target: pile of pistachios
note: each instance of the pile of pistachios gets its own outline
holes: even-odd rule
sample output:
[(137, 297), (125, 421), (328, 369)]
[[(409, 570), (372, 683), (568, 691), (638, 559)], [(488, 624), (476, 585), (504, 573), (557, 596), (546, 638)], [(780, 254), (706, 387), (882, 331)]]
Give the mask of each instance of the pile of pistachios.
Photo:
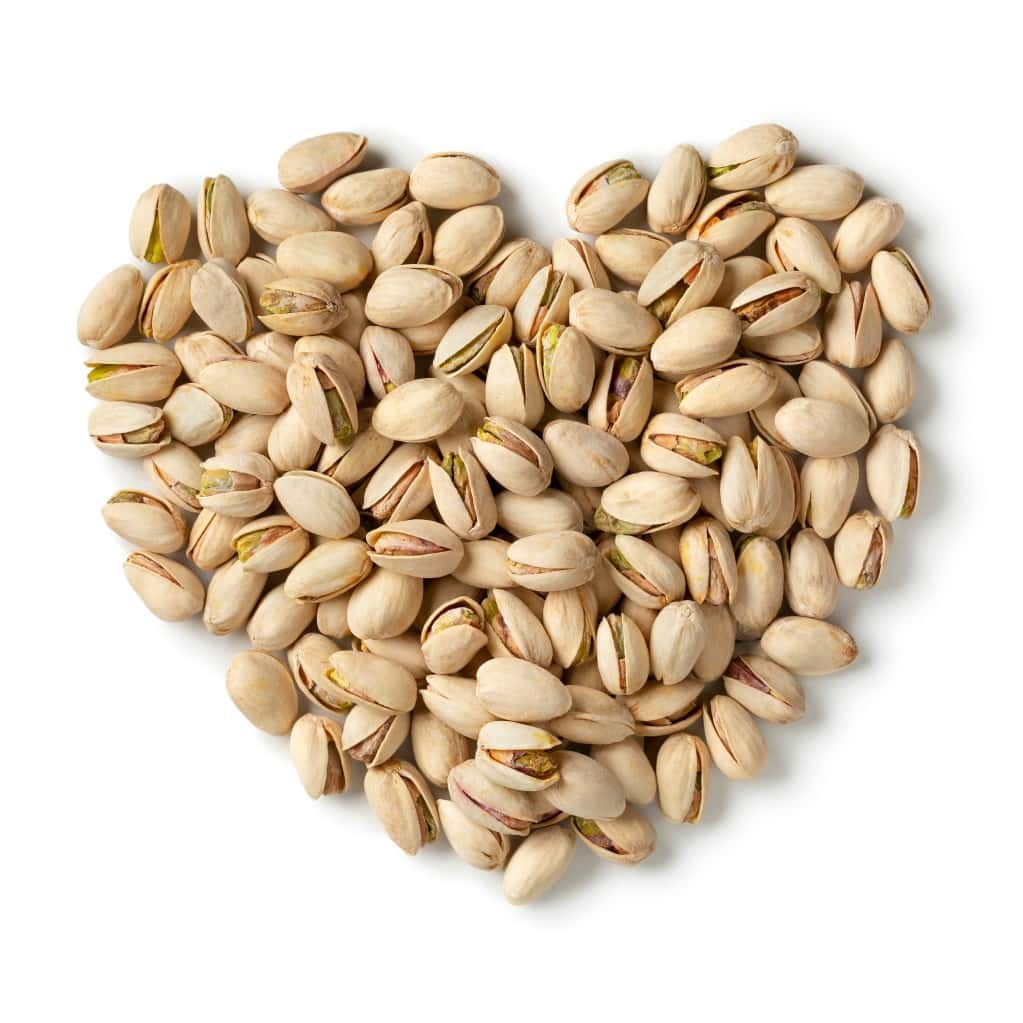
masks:
[(147, 481), (115, 492), (101, 511), (108, 526), (135, 547), (123, 563), (128, 582), (153, 614), (172, 622), (198, 615), (215, 636), (246, 630), (250, 648), (230, 661), (226, 691), (253, 726), (289, 738), (296, 774), (310, 798), (349, 792), (361, 762), (366, 796), (389, 837), (410, 855), (442, 836), (471, 867), (504, 870), (504, 895), (518, 905), (539, 896), (562, 876), (578, 844), (609, 862), (638, 863), (655, 850), (655, 830), (641, 807), (655, 802), (668, 822), (696, 824), (711, 793), (711, 764), (729, 779), (752, 779), (766, 764), (763, 725), (791, 724), (805, 712), (801, 677), (834, 673), (858, 656), (854, 638), (830, 620), (841, 588), (870, 589), (882, 579), (893, 538), (891, 521), (911, 516), (919, 499), (920, 455), (915, 435), (897, 425), (914, 399), (914, 357), (903, 339), (925, 326), (932, 301), (915, 263), (894, 243), (905, 217), (897, 201), (865, 195), (861, 175), (838, 165), (797, 165), (798, 140), (778, 124), (744, 129), (703, 155), (690, 144), (672, 148), (651, 182), (626, 158), (587, 170), (567, 197), (569, 235), (547, 247), (523, 236), (506, 241), (498, 172), (478, 157), (454, 151), (429, 155), (412, 169), (362, 169), (367, 138), (345, 131), (300, 141), (280, 157), (277, 187), (243, 197), (228, 176), (205, 178), (194, 211), (180, 190), (158, 183), (140, 196), (128, 225), (134, 263), (112, 270), (88, 294), (77, 321), (95, 405), (88, 430), (101, 452), (141, 463)]

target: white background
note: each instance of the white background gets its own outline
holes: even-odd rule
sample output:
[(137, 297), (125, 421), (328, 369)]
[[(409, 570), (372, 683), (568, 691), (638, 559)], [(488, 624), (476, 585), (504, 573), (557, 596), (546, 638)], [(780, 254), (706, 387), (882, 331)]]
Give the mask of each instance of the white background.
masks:
[[(0, 852), (0, 1016), (15, 1021), (360, 1018), (619, 1018), (631, 1012), (716, 1020), (1019, 1019), (1019, 640), (1020, 67), (997, 3), (946, 4), (616, 4), (68, 4), (6, 15), (4, 196), (3, 581), (6, 648), (0, 765), (4, 831)], [(511, 226), (548, 243), (564, 232), (563, 197), (580, 171), (606, 158), (630, 155), (650, 174), (673, 143), (711, 144), (743, 126), (771, 119), (796, 131), (804, 159), (849, 164), (908, 210), (903, 240), (929, 280), (936, 304), (932, 325), (913, 341), (920, 391), (909, 421), (926, 451), (919, 514), (898, 526), (890, 570), (879, 589), (844, 601), (837, 618), (857, 636), (863, 656), (843, 675), (808, 681), (809, 714), (797, 726), (768, 729), (769, 769), (753, 784), (714, 782), (708, 815), (698, 827), (660, 831), (654, 860), (628, 871), (579, 852), (570, 876), (548, 900), (521, 910), (504, 904), (497, 876), (474, 872), (441, 847), (409, 859), (385, 839), (359, 796), (309, 802), (295, 780), (284, 743), (255, 732), (228, 702), (222, 676), (235, 644), (150, 618), (122, 579), (123, 544), (103, 527), (97, 509), (119, 482), (137, 478), (90, 447), (75, 318), (80, 301), (101, 273), (127, 259), (127, 221), (135, 196), (156, 180), (192, 191), (204, 174), (228, 172), (244, 190), (274, 185), (278, 153), (303, 136), (346, 128), (367, 133), (378, 162), (409, 167), (428, 151), (466, 148), (500, 168)]]

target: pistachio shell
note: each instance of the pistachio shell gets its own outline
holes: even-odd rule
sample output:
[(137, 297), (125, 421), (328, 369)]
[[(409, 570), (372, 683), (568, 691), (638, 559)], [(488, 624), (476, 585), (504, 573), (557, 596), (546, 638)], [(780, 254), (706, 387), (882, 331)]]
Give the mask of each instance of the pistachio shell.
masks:
[(265, 189), (250, 194), (246, 206), (249, 223), (258, 236), (270, 244), (277, 245), (290, 236), (309, 232), (334, 230), (334, 222), (324, 210), (283, 189)]
[(411, 194), (426, 205), (437, 209), (456, 210), (489, 202), (497, 197), (501, 188), (500, 178), (494, 168), (477, 157), (462, 152), (441, 152), (425, 157), (411, 172), (409, 187)]
[(480, 267), (496, 250), (504, 235), (504, 215), (500, 207), (492, 205), (476, 205), (458, 211), (441, 223), (436, 230), (433, 243), (433, 260), (434, 264), (458, 276), (466, 276)]
[(841, 219), (853, 210), (861, 199), (864, 184), (862, 176), (847, 168), (829, 165), (803, 165), (792, 170), (784, 177), (768, 185), (765, 191), (766, 200), (779, 214), (811, 220), (824, 221)]
[(79, 342), (97, 349), (104, 349), (116, 344), (126, 336), (135, 322), (144, 287), (142, 275), (136, 267), (129, 265), (122, 265), (104, 276), (93, 288), (83, 303), (79, 312), (77, 326)]
[(854, 639), (844, 630), (828, 622), (809, 618), (793, 616), (777, 619), (765, 632), (760, 641), (761, 648), (768, 657), (797, 675), (815, 676), (829, 674), (846, 666), (856, 658), (858, 651)]
[(392, 168), (380, 168), (372, 170), (357, 172), (338, 179), (326, 188), (321, 198), (323, 209), (339, 224), (360, 226), (378, 223), (404, 203), (410, 176), (403, 170)]
[(312, 231), (290, 236), (279, 244), (276, 255), (276, 261), (280, 271), (279, 277), (310, 277), (325, 281), (342, 292), (358, 287), (373, 268), (372, 254), (358, 238), (340, 231)]
[(278, 177), (283, 187), (297, 193), (319, 192), (337, 178), (356, 169), (364, 158), (367, 146), (367, 138), (361, 134), (349, 132), (335, 132), (305, 139), (289, 147), (282, 155), (278, 163)]
[(226, 682), (229, 696), (246, 718), (259, 729), (273, 735), (287, 735), (298, 713), (298, 700), (290, 674), (281, 662), (268, 653), (249, 650), (235, 655), (228, 669)]
[(696, 216), (702, 202), (707, 187), (707, 175), (702, 158), (698, 151), (691, 145), (677, 145), (669, 152), (651, 184), (647, 198), (647, 218), (652, 229), (658, 232), (677, 235), (682, 234)]

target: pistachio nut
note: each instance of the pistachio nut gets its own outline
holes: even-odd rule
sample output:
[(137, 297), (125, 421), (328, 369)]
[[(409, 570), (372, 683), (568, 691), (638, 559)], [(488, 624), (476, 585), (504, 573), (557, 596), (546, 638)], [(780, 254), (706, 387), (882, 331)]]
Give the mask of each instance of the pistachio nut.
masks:
[(699, 510), (699, 498), (690, 484), (682, 478), (655, 471), (639, 471), (622, 477), (604, 490), (601, 503), (594, 515), (594, 524), (603, 532), (636, 534), (651, 533), (675, 527), (692, 518)]
[(483, 663), (477, 673), (476, 695), (483, 707), (497, 718), (525, 723), (544, 722), (568, 712), (572, 700), (566, 688), (554, 674), (536, 664), (512, 658), (494, 658)]
[(338, 326), (346, 316), (346, 310), (341, 301), (341, 295), (332, 284), (312, 278), (282, 278), (265, 285), (259, 300), (259, 320), (270, 330), (294, 336), (310, 335), (330, 330)]
[(904, 250), (897, 248), (880, 250), (872, 259), (870, 269), (871, 279), (884, 319), (895, 329), (904, 333), (916, 333), (923, 327), (930, 315), (931, 299), (929, 291), (917, 267)]
[(368, 546), (361, 540), (349, 537), (345, 539), (330, 540), (313, 547), (290, 571), (284, 585), (288, 596), (301, 603), (315, 603), (335, 597), (354, 588), (368, 576), (372, 569)]
[(605, 268), (597, 252), (590, 243), (580, 238), (558, 238), (552, 245), (552, 262), (554, 269), (570, 279), (576, 291), (593, 287), (609, 289), (610, 282)]
[(669, 820), (676, 823), (697, 823), (701, 818), (705, 801), (710, 772), (710, 752), (705, 742), (697, 736), (680, 732), (668, 737), (658, 751), (656, 759), (656, 776), (658, 800), (662, 814)]
[(467, 597), (458, 597), (444, 603), (431, 614), (423, 626), (420, 637), (423, 655), (428, 671), (439, 674), (456, 674), (488, 643), (484, 627), (484, 611), (477, 602)]
[[(745, 350), (770, 362), (781, 366), (806, 364), (818, 358), (824, 351), (825, 342), (818, 327), (812, 320), (781, 332), (760, 337), (747, 337), (743, 339), (743, 346)], [(773, 398), (777, 401), (778, 391)]]
[(125, 575), (129, 583), (149, 610), (158, 617), (166, 621), (181, 621), (198, 613), (203, 607), (205, 594), (202, 582), (190, 569), (159, 554), (135, 549), (124, 562)]
[(359, 339), (368, 322), (365, 311), (366, 294), (359, 290), (340, 293), (340, 303), (344, 313), (341, 322), (331, 330), (330, 334), (353, 348), (357, 348)]
[(626, 614), (612, 614), (604, 617), (601, 621), (596, 634), (596, 657), (599, 671), (605, 687), (612, 695), (629, 695), (639, 690), (647, 681), (650, 671), (649, 653), (646, 642), (638, 625)]
[(135, 323), (144, 288), (143, 276), (135, 266), (123, 265), (104, 276), (92, 289), (80, 308), (77, 324), (78, 338), (81, 343), (97, 349), (109, 348), (125, 338)]
[(737, 256), (724, 261), (722, 279), (710, 305), (728, 308), (736, 296), (753, 284), (775, 272), (773, 267), (765, 260), (755, 256)]
[(266, 577), (256, 573), (246, 572), (239, 559), (233, 558), (215, 570), (208, 587), (203, 614), (204, 627), (213, 635), (226, 635), (239, 630), (246, 624), (260, 599), (266, 583)]
[(680, 236), (693, 221), (703, 201), (707, 185), (707, 173), (700, 154), (692, 145), (677, 145), (670, 150), (651, 184), (647, 198), (647, 218), (653, 231)]
[(721, 467), (720, 492), (721, 507), (728, 527), (741, 533), (752, 534), (767, 528), (776, 516), (782, 497), (779, 464), (774, 458), (767, 443), (759, 435), (749, 445), (736, 435), (729, 439)]
[(777, 124), (758, 124), (742, 130), (729, 137), (715, 147), (709, 155), (707, 173), (713, 188), (734, 189), (760, 187), (784, 177), (792, 168), (796, 160), (798, 141), (790, 131)]
[(858, 488), (860, 475), (858, 460), (854, 455), (837, 458), (809, 458), (804, 462), (800, 475), (800, 521), (802, 525), (811, 527), (821, 538), (828, 539), (836, 533), (846, 518)]
[(258, 650), (272, 651), (285, 650), (298, 640), (314, 619), (316, 610), (313, 604), (300, 602), (289, 596), (284, 586), (280, 585), (265, 592), (254, 609), (246, 628), (251, 645)]
[(186, 553), (189, 558), (200, 570), (211, 571), (219, 567), (236, 556), (232, 540), (235, 534), (247, 522), (245, 518), (219, 514), (208, 509), (202, 509), (193, 521), (189, 536)]
[(501, 183), (497, 171), (483, 160), (470, 154), (458, 152), (440, 152), (426, 157), (412, 169), (409, 182), (409, 189), (414, 198), (435, 209), (458, 210), (492, 201), (500, 194)]
[(185, 522), (177, 510), (171, 503), (144, 491), (135, 489), (121, 489), (114, 493), (101, 510), (105, 522), (116, 534), (131, 543), (153, 553), (170, 554), (184, 546), (187, 531)]
[[(620, 228), (601, 234), (595, 241), (596, 252), (608, 271), (631, 287), (638, 288), (651, 269), (671, 246), (670, 240), (651, 231), (628, 228)], [(610, 284), (596, 285), (607, 289)]]
[(702, 242), (713, 246), (723, 259), (736, 255), (744, 250), (774, 225), (776, 219), (774, 211), (756, 191), (745, 190), (734, 192), (727, 192), (711, 199), (704, 205), (686, 233), (687, 240)]
[(133, 459), (147, 458), (172, 442), (160, 408), (148, 405), (118, 401), (114, 402), (102, 402), (93, 408), (89, 417), (88, 429), (94, 444), (103, 452), (118, 458)]
[(623, 476), (628, 468), (628, 453), (623, 443), (612, 434), (585, 424), (566, 419), (556, 419), (548, 423), (543, 433), (543, 440), (550, 454), (559, 477), (580, 486), (604, 487)]
[(510, 851), (510, 842), (507, 836), (495, 832), (473, 821), (452, 801), (440, 799), (437, 803), (442, 829), (456, 855), (469, 865), (482, 870), (492, 870), (504, 866)]
[(419, 443), (438, 437), (450, 430), (458, 420), (464, 405), (463, 395), (446, 380), (428, 377), (411, 380), (390, 391), (377, 405), (372, 416), (373, 427), (380, 435), (400, 442)]
[(222, 435), (232, 421), (234, 411), (218, 401), (197, 384), (187, 383), (176, 388), (166, 401), (163, 408), (165, 425), (174, 440), (191, 447), (200, 447), (212, 442)]
[(637, 298), (638, 304), (652, 314), (662, 327), (670, 326), (687, 313), (709, 304), (721, 283), (724, 271), (722, 257), (713, 246), (702, 241), (692, 239), (673, 244), (652, 267), (640, 286)]
[(873, 197), (864, 201), (845, 217), (834, 235), (833, 248), (838, 265), (843, 273), (858, 273), (866, 268), (877, 253), (891, 244), (902, 228), (905, 216), (902, 206), (893, 200), (881, 197)]
[(305, 530), (314, 535), (330, 539), (342, 539), (351, 535), (359, 526), (359, 514), (352, 500), (343, 486), (330, 476), (307, 470), (293, 470), (279, 476), (273, 483), (274, 492), (283, 509)]
[(482, 610), (485, 626), (485, 633), (491, 656), (495, 658), (512, 657), (531, 662), (545, 668), (549, 666), (553, 658), (553, 650), (550, 638), (537, 616), (520, 597), (511, 591), (497, 588), (492, 590), (482, 604)]
[(562, 812), (575, 816), (605, 819), (616, 818), (624, 813), (626, 806), (624, 791), (618, 779), (605, 767), (591, 757), (577, 752), (561, 751), (554, 755), (558, 763), (559, 777), (555, 784), (544, 791), (544, 798)]
[(168, 397), (181, 371), (181, 364), (171, 350), (148, 342), (130, 342), (98, 350), (88, 357), (85, 364), (89, 371), (86, 389), (90, 395), (100, 400), (116, 402), (158, 402)]
[(434, 239), (426, 208), (421, 202), (409, 202), (388, 214), (377, 230), (371, 245), (372, 264), (378, 274), (388, 269), (405, 264), (421, 264), (429, 262), (433, 256)]
[(705, 684), (691, 677), (680, 683), (668, 686), (657, 682), (650, 682), (637, 693), (622, 699), (634, 718), (637, 736), (663, 736), (683, 731), (700, 719), (700, 700)]
[(445, 723), (424, 706), (418, 705), (412, 714), (410, 735), (413, 759), (431, 783), (440, 787), (446, 787), (449, 770), (473, 756), (471, 741)]
[(623, 443), (631, 442), (639, 436), (649, 416), (652, 404), (654, 377), (651, 362), (647, 358), (607, 353), (592, 391), (587, 411), (587, 421), (591, 428), (605, 432)]
[(507, 554), (510, 544), (506, 541), (490, 537), (463, 543), (463, 559), (454, 574), (455, 579), (479, 589), (508, 588), (515, 586), (507, 567)]
[(352, 633), (363, 640), (387, 639), (402, 635), (411, 627), (420, 609), (423, 595), (423, 582), (421, 578), (405, 575), (376, 567), (353, 591), (348, 605), (348, 623)]
[(551, 641), (555, 661), (564, 669), (586, 661), (594, 657), (598, 612), (598, 606), (595, 594), (590, 586), (586, 585), (571, 589), (551, 592), (545, 598), (542, 613), (543, 625)]
[(494, 253), (504, 236), (504, 215), (500, 207), (493, 205), (476, 205), (458, 211), (441, 223), (436, 230), (433, 245), (433, 260), (434, 264), (458, 276), (465, 276), (476, 270)]
[(298, 713), (298, 698), (290, 675), (283, 663), (270, 654), (261, 651), (247, 650), (236, 654), (229, 665), (226, 678), (227, 691), (233, 703), (254, 726), (272, 735), (285, 735), (289, 733)]
[(488, 367), (485, 388), (485, 400), (486, 410), (489, 415), (514, 420), (531, 429), (539, 422), (545, 407), (544, 396), (538, 376), (536, 360), (531, 349), (525, 345), (513, 345), (505, 344), (493, 353)]
[(295, 278), (312, 278), (327, 282), (343, 293), (357, 287), (366, 279), (373, 267), (373, 255), (361, 241), (352, 235), (339, 231), (311, 231), (293, 235), (280, 242), (276, 254), (276, 262), (280, 270), (278, 277)]
[(845, 667), (857, 658), (858, 648), (851, 635), (843, 629), (826, 621), (796, 616), (778, 618), (764, 633), (759, 642), (763, 653), (773, 661), (797, 675), (810, 676), (826, 675)]
[(512, 316), (505, 307), (493, 305), (478, 305), (465, 312), (448, 328), (435, 351), (433, 363), (436, 370), (445, 376), (458, 376), (476, 371), (488, 362), (495, 351), (508, 342), (512, 328)]
[(367, 140), (364, 135), (350, 132), (334, 132), (304, 139), (288, 148), (281, 156), (278, 163), (278, 177), (282, 186), (290, 191), (298, 193), (312, 193), (320, 191), (339, 177), (355, 170), (362, 162), (366, 154)]
[(443, 521), (457, 537), (467, 540), (478, 539), (489, 534), (497, 523), (497, 508), (488, 482), (480, 464), (468, 450), (447, 452), (442, 462), (427, 461), (434, 502)]
[(237, 354), (213, 359), (201, 369), (198, 375), (199, 385), (218, 403), (231, 409), (251, 414), (271, 416), (279, 414), (284, 411), (290, 400), (287, 388), (285, 375), (280, 369), (264, 361)]
[(363, 763), (368, 767), (378, 767), (393, 757), (409, 735), (411, 715), (407, 713), (395, 713), (362, 704), (355, 704), (346, 716), (342, 734), (342, 748), (350, 757)]
[(435, 840), (440, 832), (440, 821), (435, 800), (428, 783), (411, 763), (397, 759), (392, 759), (379, 766), (371, 767), (367, 772), (364, 784), (367, 800), (390, 838), (407, 854), (414, 855), (425, 845)]
[(823, 336), (826, 357), (831, 361), (849, 367), (858, 368), (871, 365), (879, 354), (882, 337), (881, 315), (873, 284), (853, 280), (845, 283), (839, 291), (829, 301), (824, 314)]
[(593, 389), (595, 366), (592, 347), (587, 339), (577, 328), (552, 323), (541, 332), (536, 341), (536, 365), (539, 381), (544, 394), (556, 409), (566, 412), (575, 412), (587, 403)]
[(736, 560), (737, 570), (737, 588), (730, 606), (731, 615), (735, 618), (737, 639), (753, 640), (759, 637), (780, 612), (784, 596), (784, 565), (778, 546), (774, 541), (764, 536), (747, 536), (740, 541)]
[(826, 543), (813, 529), (804, 528), (790, 537), (783, 549), (785, 573), (785, 599), (792, 612), (799, 616), (822, 619), (828, 618), (834, 610), (838, 600), (839, 582), (833, 559)]
[(703, 650), (706, 640), (706, 629), (704, 615), (699, 604), (691, 600), (672, 602), (657, 612), (652, 624), (649, 637), (650, 664), (653, 677), (668, 687), (686, 681)]
[(862, 196), (864, 184), (862, 176), (847, 168), (831, 165), (810, 164), (795, 168), (782, 178), (768, 185), (764, 192), (766, 200), (778, 214), (815, 221), (841, 220), (858, 205)]
[(817, 312), (821, 301), (821, 289), (813, 279), (804, 273), (796, 271), (773, 274), (751, 285), (732, 300), (731, 307), (742, 323), (744, 336), (756, 337), (786, 331), (807, 321)]
[(314, 799), (327, 795), (342, 793), (348, 788), (348, 761), (341, 745), (341, 727), (333, 720), (308, 712), (296, 720), (291, 730), (289, 748), (291, 756), (300, 780), (307, 794)]
[(647, 352), (661, 331), (661, 321), (629, 295), (600, 288), (590, 288), (573, 294), (569, 304), (569, 325), (579, 330), (596, 346), (605, 351), (628, 355), (641, 355)]
[(679, 411), (685, 416), (700, 417), (724, 417), (757, 409), (770, 399), (779, 384), (769, 365), (760, 360), (748, 358), (737, 358), (721, 364), (711, 369), (685, 376), (674, 386), (679, 402)]
[(342, 445), (350, 441), (357, 430), (359, 422), (355, 396), (347, 377), (333, 360), (324, 355), (314, 354), (296, 359), (287, 371), (286, 384), (289, 397), (306, 427), (321, 443)]
[(617, 742), (593, 747), (590, 752), (591, 756), (615, 775), (623, 787), (628, 803), (646, 805), (653, 801), (657, 792), (657, 783), (654, 770), (644, 751), (643, 740), (634, 736), (629, 736)]
[(553, 469), (553, 461), (546, 445), (530, 430), (516, 421), (499, 416), (487, 416), (471, 440), (473, 452), (489, 475), (497, 482), (514, 493), (530, 496), (538, 494), (548, 487)]
[(191, 222), (191, 209), (185, 196), (168, 184), (158, 184), (150, 187), (138, 199), (133, 210), (129, 226), (129, 244), (133, 255), (138, 259), (154, 264), (173, 263), (180, 258), (187, 244)]
[(915, 363), (911, 352), (899, 338), (891, 338), (882, 343), (878, 357), (864, 372), (862, 384), (863, 391), (880, 423), (891, 423), (901, 418), (910, 408), (915, 392)]
[(337, 481), (349, 486), (361, 480), (368, 471), (373, 471), (363, 492), (362, 510), (379, 522), (394, 517), (412, 517), (430, 503), (430, 489), (427, 462), (437, 459), (434, 451), (422, 445), (404, 444), (392, 448), (393, 441), (383, 437), (370, 426), (364, 431), (360, 421), (360, 431), (350, 446), (335, 450), (339, 456), (335, 459), (325, 457), (320, 467)]
[(344, 225), (363, 226), (379, 223), (406, 202), (409, 177), (404, 170), (393, 168), (380, 168), (367, 171), (360, 171), (340, 178), (327, 187), (321, 197), (321, 204), (326, 213), (338, 223)]
[(198, 498), (200, 505), (213, 511), (236, 516), (256, 516), (266, 510), (273, 501), (273, 483), (276, 473), (272, 464), (267, 457), (254, 452), (230, 452), (206, 460), (202, 465), (202, 474), (199, 481)]
[(578, 504), (569, 494), (559, 490), (549, 490), (532, 497), (514, 494), (508, 491), (498, 494), (495, 499), (498, 525), (516, 539), (546, 531), (583, 530), (582, 514)]
[(641, 175), (630, 160), (615, 159), (594, 167), (581, 176), (571, 190), (566, 205), (567, 220), (572, 229), (585, 234), (598, 235), (616, 225), (646, 198), (651, 183)]
[(287, 515), (272, 515), (249, 521), (238, 529), (232, 537), (232, 546), (245, 570), (265, 574), (287, 569), (293, 566), (309, 550), (309, 534)]
[(169, 341), (177, 335), (191, 317), (193, 311), (190, 294), (191, 280), (202, 264), (197, 260), (185, 260), (162, 267), (147, 282), (138, 310), (138, 329), (142, 336), (160, 342)]
[(707, 306), (692, 311), (679, 318), (657, 338), (650, 352), (650, 358), (657, 373), (666, 379), (677, 380), (686, 375), (715, 366), (730, 359), (735, 352), (742, 332), (742, 323), (730, 309)]
[(583, 533), (572, 531), (542, 533), (518, 539), (509, 546), (506, 556), (508, 572), (515, 584), (527, 589), (545, 593), (558, 590), (573, 589), (587, 583), (593, 577), (597, 553), (594, 542)]
[(823, 399), (799, 397), (792, 399), (780, 408), (775, 417), (775, 427), (789, 447), (811, 457), (833, 459), (853, 454), (865, 446), (869, 438), (869, 427), (863, 414), (858, 414), (847, 406)]
[(363, 330), (359, 344), (359, 349), (365, 371), (366, 380), (374, 396), (379, 400), (401, 385), (409, 382), (415, 378), (415, 364), (412, 350), (405, 336), (392, 329), (370, 325)]
[(214, 441), (214, 453), (218, 455), (234, 451), (255, 451), (264, 455), (268, 452), (269, 438), (278, 416), (244, 414), (233, 414), (227, 427)]
[(316, 628), (322, 634), (333, 639), (344, 639), (352, 635), (347, 620), (347, 612), (350, 596), (350, 592), (316, 604)]
[(748, 711), (761, 719), (774, 724), (786, 724), (797, 720), (803, 716), (805, 709), (805, 697), (801, 684), (789, 671), (764, 656), (748, 654), (734, 658), (724, 673), (723, 680), (726, 693)]
[(547, 722), (547, 728), (557, 736), (567, 742), (590, 744), (599, 747), (616, 743), (632, 736), (634, 731), (634, 721), (628, 709), (602, 688), (592, 688), (584, 685), (570, 684), (565, 686), (571, 697), (571, 707), (567, 712)]
[(240, 353), (237, 347), (209, 331), (201, 331), (178, 337), (173, 344), (173, 350), (183, 369), (186, 376), (190, 381), (198, 383), (201, 370), (211, 363), (225, 358), (238, 356)]
[(696, 478), (716, 475), (726, 446), (724, 438), (714, 429), (696, 419), (673, 413), (660, 413), (651, 417), (643, 432), (640, 450), (641, 459), (654, 471), (684, 478)]
[(351, 702), (393, 714), (408, 713), (415, 707), (417, 691), (415, 678), (406, 668), (392, 661), (374, 654), (352, 650), (340, 650), (331, 655), (325, 675)]
[(371, 562), (392, 571), (422, 578), (435, 578), (448, 575), (457, 567), (462, 557), (462, 545), (456, 534), (440, 523), (423, 519), (390, 522), (369, 532), (366, 537)]
[(448, 790), (452, 801), (472, 821), (499, 834), (513, 836), (524, 836), (543, 816), (542, 805), (533, 793), (510, 789), (493, 781), (485, 775), (474, 760), (468, 760), (453, 768), (448, 775)]
[(223, 257), (234, 267), (244, 258), (249, 248), (250, 236), (249, 225), (244, 200), (232, 180), (224, 174), (211, 178), (204, 178), (197, 202), (197, 237), (200, 249), (208, 261)]
[(634, 864), (646, 859), (654, 850), (656, 842), (656, 833), (647, 820), (636, 810), (630, 807), (615, 819), (594, 819), (579, 815), (573, 815), (571, 821), (572, 829), (583, 844), (600, 857), (617, 863)]
[[(178, 443), (170, 443), (165, 446), (156, 439), (147, 443), (151, 449), (144, 464), (145, 470), (161, 496), (183, 510), (197, 513), (201, 508), (198, 494), (202, 473), (202, 463), (194, 451)], [(128, 439), (127, 443), (142, 443), (141, 438), (134, 442)], [(103, 423), (104, 428), (109, 424)]]
[(480, 729), (475, 757), (475, 761), (480, 771), (494, 782), (510, 789), (525, 791), (538, 791), (548, 788), (557, 782), (559, 777), (559, 765), (551, 751), (560, 745), (561, 741), (557, 736), (537, 726), (509, 721), (494, 721), (486, 724)]
[(561, 827), (544, 828), (530, 835), (519, 846), (508, 861), (503, 880), (503, 892), (506, 899), (511, 905), (525, 905), (540, 897), (559, 881), (568, 868), (574, 853), (575, 845), (571, 832)]
[(330, 657), (339, 650), (337, 643), (327, 636), (314, 632), (303, 635), (287, 652), (288, 664), (297, 687), (314, 705), (334, 714), (343, 714), (353, 706), (347, 695), (326, 676)]
[(247, 285), (250, 303), (254, 311), (258, 306), (259, 297), (264, 287), (271, 282), (283, 276), (274, 259), (266, 253), (258, 253), (242, 259), (237, 267), (238, 272)]
[(702, 605), (706, 634), (705, 644), (693, 668), (693, 676), (702, 682), (707, 683), (719, 679), (733, 656), (735, 648), (737, 626), (728, 606), (706, 604)]
[(833, 294), (838, 292), (842, 286), (842, 276), (827, 239), (817, 226), (804, 219), (793, 217), (785, 217), (778, 221), (768, 234), (766, 240), (766, 251), (767, 259), (776, 272), (802, 271), (816, 281), (822, 291)]
[(638, 537), (625, 534), (616, 534), (601, 543), (600, 553), (610, 570), (614, 583), (625, 596), (644, 607), (659, 609), (676, 600), (681, 599), (685, 591), (685, 577), (679, 564), (652, 544)]
[(526, 286), (514, 307), (513, 314), (514, 329), (517, 340), (534, 346), (540, 333), (551, 324), (563, 323), (568, 319), (569, 303), (575, 288), (571, 278), (549, 265), (538, 269)]
[[(423, 655), (418, 631), (411, 629), (393, 637), (363, 637), (356, 640), (353, 645), (353, 649), (378, 655), (401, 665), (411, 672), (418, 682), (426, 677), (428, 669)], [(417, 620), (419, 615), (417, 610)]]
[(528, 283), (539, 269), (552, 261), (546, 250), (531, 239), (517, 238), (503, 244), (466, 282), (466, 293), (471, 301), (478, 304), (502, 305), (509, 309), (514, 307)]
[(743, 780), (755, 777), (763, 768), (766, 761), (766, 745), (759, 728), (750, 713), (738, 702), (729, 696), (719, 694), (712, 697), (703, 707), (704, 732), (707, 746), (716, 765), (729, 779)]
[(477, 684), (474, 679), (457, 676), (437, 675), (429, 674), (426, 678), (426, 686), (422, 693), (422, 700), (427, 709), (443, 723), (464, 737), (474, 740), (478, 737), (480, 729), (487, 723), (497, 719), (484, 706), (477, 696)]
[(445, 270), (425, 264), (407, 264), (386, 269), (376, 278), (366, 298), (366, 315), (370, 321), (378, 325), (401, 329), (426, 324), (440, 317), (462, 296), (461, 279)]
[(829, 362), (819, 360), (804, 365), (797, 380), (801, 394), (806, 398), (817, 399), (842, 405), (863, 419), (871, 433), (876, 429), (877, 423), (874, 413), (864, 396), (848, 372)]
[(250, 226), (260, 238), (272, 245), (276, 245), (293, 235), (317, 231), (332, 231), (335, 225), (330, 215), (319, 207), (283, 189), (263, 189), (250, 194), (247, 200), (246, 208)]
[(839, 530), (834, 539), (834, 561), (839, 579), (846, 587), (854, 589), (868, 589), (877, 584), (885, 568), (892, 539), (892, 529), (888, 520), (864, 509), (852, 514)]
[(323, 446), (319, 440), (307, 427), (298, 409), (292, 405), (276, 418), (267, 438), (266, 452), (277, 471), (282, 473), (298, 469), (305, 469), (315, 464)]
[(910, 517), (915, 511), (918, 499), (921, 472), (919, 446), (914, 434), (889, 424), (879, 429), (866, 455), (865, 462), (867, 489), (881, 515), (888, 521)]
[(688, 522), (683, 528), (680, 539), (680, 557), (689, 591), (698, 604), (722, 605), (731, 603), (735, 598), (738, 586), (737, 566), (727, 530), (723, 524), (716, 519), (708, 516), (702, 516)]

